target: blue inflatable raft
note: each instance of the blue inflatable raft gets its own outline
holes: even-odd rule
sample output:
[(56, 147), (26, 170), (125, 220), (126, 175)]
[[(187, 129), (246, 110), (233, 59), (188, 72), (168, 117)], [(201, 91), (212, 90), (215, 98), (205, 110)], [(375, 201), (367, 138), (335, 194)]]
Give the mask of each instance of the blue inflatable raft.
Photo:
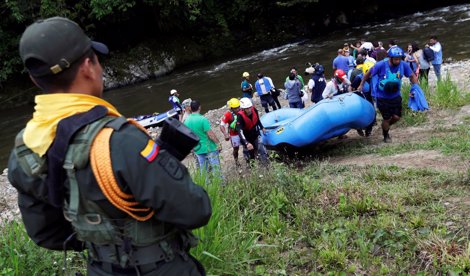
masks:
[(263, 144), (269, 149), (298, 148), (308, 147), (320, 142), (338, 136), (343, 135), (351, 129), (365, 128), (372, 123), (375, 117), (375, 109), (372, 104), (362, 97), (354, 93), (349, 93), (335, 96), (331, 99), (325, 99), (312, 106), (304, 109), (288, 108), (280, 109), (266, 114), (261, 117), (261, 121), (267, 132), (262, 137)]

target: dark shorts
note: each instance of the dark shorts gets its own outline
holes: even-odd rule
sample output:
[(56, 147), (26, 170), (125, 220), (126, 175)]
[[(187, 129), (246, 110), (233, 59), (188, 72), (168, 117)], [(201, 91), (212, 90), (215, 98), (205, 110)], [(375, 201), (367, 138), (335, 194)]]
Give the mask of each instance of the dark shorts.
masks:
[(402, 115), (402, 100), (401, 96), (398, 96), (398, 97), (391, 99), (377, 98), (377, 107), (379, 110), (384, 120), (388, 120), (392, 118), (393, 114), (394, 115), (401, 117)]

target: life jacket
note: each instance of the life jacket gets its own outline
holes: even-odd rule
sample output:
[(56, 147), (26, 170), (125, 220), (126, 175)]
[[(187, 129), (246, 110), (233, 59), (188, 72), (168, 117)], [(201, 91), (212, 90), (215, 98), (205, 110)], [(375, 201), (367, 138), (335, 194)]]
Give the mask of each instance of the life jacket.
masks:
[(324, 76), (322, 75), (313, 75), (312, 78), (313, 82), (314, 80), (314, 85), (311, 97), (311, 100), (315, 102), (318, 102), (322, 100), (322, 93), (324, 90), (326, 86), (326, 82)]
[(383, 79), (379, 81), (379, 89), (384, 92), (387, 93), (396, 93), (400, 91), (401, 85), (401, 79), (404, 71), (402, 62), (400, 62), (399, 67), (397, 73), (392, 73), (388, 61), (384, 61), (386, 68), (386, 72)]
[[(265, 95), (269, 93), (269, 91), (273, 88), (271, 85), (269, 80), (265, 77), (264, 77), (260, 79), (255, 83), (256, 90), (259, 96)], [(263, 89), (264, 87), (264, 91)]]
[[(182, 110), (179, 99), (173, 95), (172, 95), (168, 98), (168, 102), (172, 104), (174, 110), (178, 111), (182, 111)], [(177, 100), (174, 100), (175, 99)]]
[(240, 114), (242, 117), (244, 122), (244, 126), (243, 130), (251, 130), (258, 122), (258, 116), (255, 111), (254, 107), (251, 107), (252, 115), (252, 119), (251, 119), (247, 116), (243, 110), (240, 110), (238, 114)]
[[(107, 108), (98, 106), (88, 112), (75, 115), (70, 117), (79, 116), (78, 120), (68, 120), (70, 116), (60, 122), (56, 134), (64, 134), (72, 139), (67, 143), (61, 142), (57, 135), (47, 154), (42, 157), (32, 151), (24, 144), (22, 130), (17, 136), (15, 142), (18, 163), (28, 175), (41, 178), (46, 181), (50, 174), (55, 174), (60, 176), (52, 177), (50, 181), (61, 181), (61, 176), (55, 171), (51, 171), (50, 160), (53, 155), (48, 153), (51, 149), (59, 158), (55, 161), (60, 161), (60, 150), (53, 148), (55, 144), (65, 149), (65, 158), (60, 169), (55, 164), (57, 170), (65, 171), (65, 178), (62, 182), (52, 183), (62, 187), (68, 182), (70, 191), (68, 199), (62, 198), (63, 202), (64, 216), (70, 222), (76, 233), (78, 240), (84, 241), (88, 248), (90, 256), (95, 260), (120, 265), (124, 268), (128, 265), (141, 265), (153, 263), (163, 260), (171, 261), (175, 254), (168, 245), (169, 240), (175, 238), (177, 234), (182, 237), (192, 246), (196, 245), (195, 238), (188, 232), (183, 233), (156, 219), (153, 210), (140, 205), (131, 198), (124, 199), (131, 207), (140, 219), (130, 215), (119, 218), (110, 217), (99, 205), (88, 199), (82, 192), (77, 180), (76, 171), (86, 168), (95, 154), (91, 153), (91, 146), (95, 147), (95, 139), (101, 141), (96, 147), (101, 148), (101, 156), (96, 157), (101, 163), (99, 169), (112, 173), (112, 168), (110, 160), (109, 143), (112, 132), (118, 130), (128, 122), (124, 117), (106, 117), (106, 113), (96, 114), (91, 117), (92, 122), (80, 120), (100, 108)], [(162, 254), (151, 255), (132, 250), (133, 247), (148, 249)], [(96, 180), (100, 183), (100, 177), (93, 169)], [(100, 184), (100, 188), (109, 200), (109, 195), (103, 189)], [(123, 193), (118, 186), (116, 193)], [(61, 194), (59, 193), (54, 196), (60, 198)], [(46, 183), (49, 190), (52, 186)], [(70, 125), (72, 121), (76, 125)], [(59, 132), (65, 128), (65, 132)], [(103, 158), (108, 158), (107, 162)]]

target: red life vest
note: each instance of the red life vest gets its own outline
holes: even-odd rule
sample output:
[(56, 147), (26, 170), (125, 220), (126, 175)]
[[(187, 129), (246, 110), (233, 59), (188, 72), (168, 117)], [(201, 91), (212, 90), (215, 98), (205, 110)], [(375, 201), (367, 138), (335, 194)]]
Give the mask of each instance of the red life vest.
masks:
[(255, 111), (254, 107), (251, 107), (252, 115), (252, 119), (251, 119), (247, 116), (243, 110), (240, 110), (238, 114), (240, 114), (242, 117), (244, 122), (244, 126), (243, 130), (251, 130), (258, 122), (258, 117), (256, 112)]

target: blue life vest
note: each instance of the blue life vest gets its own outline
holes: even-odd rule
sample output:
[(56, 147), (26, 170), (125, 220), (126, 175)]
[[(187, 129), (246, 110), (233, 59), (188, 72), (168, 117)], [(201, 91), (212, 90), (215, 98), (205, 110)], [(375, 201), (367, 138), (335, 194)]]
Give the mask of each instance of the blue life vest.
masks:
[[(182, 109), (178, 98), (173, 95), (168, 98), (168, 102), (172, 104), (174, 110), (180, 112), (178, 111), (182, 111)], [(176, 98), (176, 101), (173, 99)]]
[(314, 85), (311, 97), (311, 100), (316, 103), (317, 102), (321, 101), (323, 99), (322, 94), (326, 86), (326, 84), (325, 77), (322, 75), (313, 75), (312, 78), (313, 82), (314, 80)]
[(256, 90), (259, 96), (266, 95), (264, 94), (263, 94), (260, 83), (260, 80), (264, 81), (263, 82), (263, 85), (267, 93), (273, 88), (271, 85), (269, 80), (265, 77), (261, 78), (263, 79), (257, 80), (255, 84)]

